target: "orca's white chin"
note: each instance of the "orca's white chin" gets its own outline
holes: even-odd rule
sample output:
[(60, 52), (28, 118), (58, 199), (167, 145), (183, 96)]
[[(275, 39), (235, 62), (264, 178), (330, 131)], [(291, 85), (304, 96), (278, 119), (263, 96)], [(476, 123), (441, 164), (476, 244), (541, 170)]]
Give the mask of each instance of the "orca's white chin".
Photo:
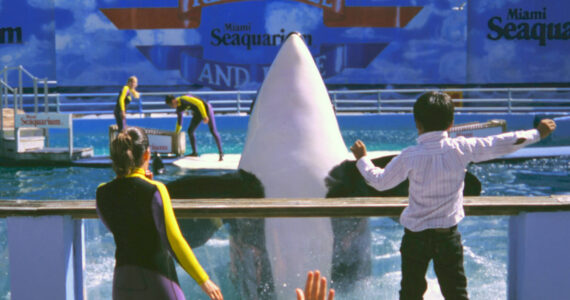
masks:
[[(291, 35), (282, 46), (267, 75), (260, 90), (249, 122), (247, 137), (240, 162), (239, 168), (254, 174), (262, 182), (266, 197), (271, 198), (285, 197), (290, 198), (325, 197), (327, 192), (325, 180), (331, 170), (347, 158), (348, 152), (341, 135), (328, 93), (313, 58), (301, 37), (297, 35)], [(294, 288), (304, 286), (306, 271), (318, 269), (329, 279), (331, 270), (333, 246), (333, 234), (330, 218), (267, 218), (265, 224), (265, 240), (272, 271), (275, 292), (279, 299), (290, 299), (295, 296)]]

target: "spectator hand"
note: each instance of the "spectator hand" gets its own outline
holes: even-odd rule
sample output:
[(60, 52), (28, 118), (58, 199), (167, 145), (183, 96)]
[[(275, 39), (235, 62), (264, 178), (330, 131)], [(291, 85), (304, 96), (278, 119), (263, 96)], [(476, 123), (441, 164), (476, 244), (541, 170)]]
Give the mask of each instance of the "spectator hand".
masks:
[(544, 119), (542, 120), (541, 120), (537, 127), (538, 132), (539, 131), (541, 139), (544, 139), (554, 131), (556, 127), (556, 122), (551, 119)]
[(365, 144), (360, 140), (357, 140), (350, 149), (357, 160), (358, 160), (362, 157), (367, 155), (367, 152)]
[(223, 300), (223, 296), (218, 286), (209, 279), (201, 285), (200, 286), (205, 293), (213, 300)]
[[(317, 269), (314, 273), (311, 271), (308, 272), (306, 282), (305, 291), (300, 289), (296, 289), (297, 300), (326, 300), (327, 281), (325, 277), (321, 278), (320, 273)], [(334, 296), (335, 292), (334, 289), (330, 289), (328, 293), (328, 300), (334, 300)]]

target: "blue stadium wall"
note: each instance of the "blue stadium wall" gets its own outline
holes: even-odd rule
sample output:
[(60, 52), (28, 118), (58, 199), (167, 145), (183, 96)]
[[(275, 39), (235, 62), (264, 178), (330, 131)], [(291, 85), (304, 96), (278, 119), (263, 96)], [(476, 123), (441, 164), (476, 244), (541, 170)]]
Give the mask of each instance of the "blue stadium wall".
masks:
[(213, 0), (26, 0), (16, 1), (0, 0), (0, 67), (22, 65), (36, 76), (56, 80), (61, 87), (119, 86), (123, 84), (129, 75), (138, 75), (141, 86), (191, 86), (204, 89), (221, 90), (233, 89), (254, 90), (259, 87), (281, 43), (289, 32), (297, 31), (302, 33), (328, 86), (475, 85), (507, 85), (566, 84), (570, 83), (570, 2), (557, 0), (313, 0), (265, 1)]

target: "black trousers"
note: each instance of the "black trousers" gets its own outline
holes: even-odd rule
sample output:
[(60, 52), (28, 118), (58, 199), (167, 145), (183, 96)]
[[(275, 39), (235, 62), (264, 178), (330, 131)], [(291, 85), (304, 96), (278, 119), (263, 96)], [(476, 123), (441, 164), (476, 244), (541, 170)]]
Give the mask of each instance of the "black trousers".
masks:
[(403, 237), (400, 250), (401, 254), (401, 261), (402, 277), (400, 295), (400, 299), (423, 299), (423, 295), (427, 288), (427, 283), (425, 277), (430, 260), (434, 261), (434, 270), (437, 276), (441, 291), (445, 299), (468, 299), (467, 288), (467, 283), (463, 263), (463, 246), (461, 242), (461, 235), (457, 230), (457, 226), (444, 229), (429, 229), (419, 232), (413, 232), (406, 229)]

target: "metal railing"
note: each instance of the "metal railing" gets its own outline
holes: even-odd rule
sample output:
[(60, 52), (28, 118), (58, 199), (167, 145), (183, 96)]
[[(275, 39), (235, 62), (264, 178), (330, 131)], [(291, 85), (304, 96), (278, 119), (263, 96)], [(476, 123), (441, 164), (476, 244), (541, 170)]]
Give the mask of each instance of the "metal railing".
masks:
[(492, 112), (509, 113), (537, 111), (546, 112), (570, 112), (570, 88), (451, 88), (449, 89), (384, 89), (341, 91), (329, 91), (332, 102), (337, 112), (368, 112), (373, 113), (396, 112), (412, 112), (414, 103), (420, 94), (430, 91), (441, 91), (449, 93), (455, 101), (457, 112)]
[[(55, 97), (57, 100), (57, 94), (50, 94), (49, 91), (48, 85), (52, 85), (58, 82), (50, 80), (46, 78), (39, 78), (33, 75), (21, 65), (16, 67), (9, 67), (5, 66), (0, 72), (0, 83), (0, 100), (3, 107), (9, 107), (9, 100), (12, 99), (12, 106), (30, 112), (39, 113), (39, 98), (41, 93), (44, 99), (43, 108), (45, 113), (50, 111), (50, 106), (49, 99)], [(17, 87), (11, 87), (9, 83), (9, 74), (13, 71), (17, 71)], [(23, 93), (25, 85), (24, 80), (31, 80), (32, 89), (32, 93), (26, 94)], [(24, 98), (33, 98), (33, 103), (24, 104)], [(59, 108), (59, 103), (58, 102), (54, 103), (56, 110)], [(40, 94), (39, 85), (43, 86), (43, 90)], [(8, 94), (7, 91), (15, 91), (12, 95)], [(34, 108), (30, 111), (30, 107)]]
[[(219, 199), (172, 199), (172, 205), (177, 217), (182, 218), (258, 218), (281, 217), (350, 217), (399, 216), (404, 208), (408, 205), (408, 197), (364, 197), (354, 198), (241, 198), (237, 201), (231, 198)], [(570, 195), (553, 195), (551, 196), (466, 196), (464, 200), (464, 207), (466, 215), (476, 216), (495, 215), (515, 215), (525, 212), (539, 212), (570, 211)], [(47, 201), (21, 200), (0, 200), (0, 218), (15, 216), (25, 216), (68, 215), (75, 219), (86, 218), (98, 218), (95, 208), (95, 200), (51, 200)]]
[[(504, 88), (464, 88), (458, 87), (442, 89), (433, 88), (399, 89), (330, 90), (329, 93), (332, 105), (337, 113), (411, 113), (416, 98), (422, 93), (435, 90), (450, 93), (456, 104), (456, 113), (477, 113), (484, 112), (509, 113), (539, 112), (570, 113), (570, 87), (548, 87), (536, 88), (532, 87)], [(0, 72), (0, 100), (3, 107), (18, 107), (27, 112), (60, 112), (78, 114), (112, 114), (116, 103), (119, 87), (116, 92), (108, 93), (50, 93), (47, 86), (57, 82), (35, 77), (22, 66), (16, 67), (4, 67)], [(190, 93), (210, 102), (217, 113), (232, 114), (248, 113), (257, 95), (257, 91), (252, 90), (240, 91), (179, 91), (141, 92), (141, 98), (132, 102), (127, 108), (129, 113), (137, 113), (143, 115), (155, 113), (173, 113), (173, 110), (164, 104), (164, 96), (171, 94), (177, 96)], [(17, 71), (17, 87), (12, 88), (8, 84), (8, 74), (12, 71)], [(31, 80), (32, 92), (24, 93), (24, 79)], [(43, 86), (43, 105), (39, 100), (39, 85)]]
[[(337, 113), (407, 113), (412, 112), (413, 104), (418, 96), (427, 91), (437, 90), (447, 92), (451, 94), (456, 104), (456, 113), (509, 113), (539, 112), (570, 113), (570, 88), (456, 88), (452, 89), (385, 89), (363, 90), (329, 90), (332, 105)], [(173, 110), (164, 104), (164, 96), (171, 94), (177, 96), (189, 93), (206, 100), (212, 104), (216, 113), (231, 114), (249, 113), (258, 91), (171, 91), (169, 92), (142, 92), (140, 100), (134, 99), (128, 107), (128, 112), (141, 114), (162, 113), (173, 113)], [(115, 106), (118, 93), (62, 93), (49, 95), (56, 99), (56, 111), (78, 114), (112, 114)], [(24, 104), (24, 109), (30, 109), (31, 104)], [(32, 96), (24, 95), (24, 98)]]

